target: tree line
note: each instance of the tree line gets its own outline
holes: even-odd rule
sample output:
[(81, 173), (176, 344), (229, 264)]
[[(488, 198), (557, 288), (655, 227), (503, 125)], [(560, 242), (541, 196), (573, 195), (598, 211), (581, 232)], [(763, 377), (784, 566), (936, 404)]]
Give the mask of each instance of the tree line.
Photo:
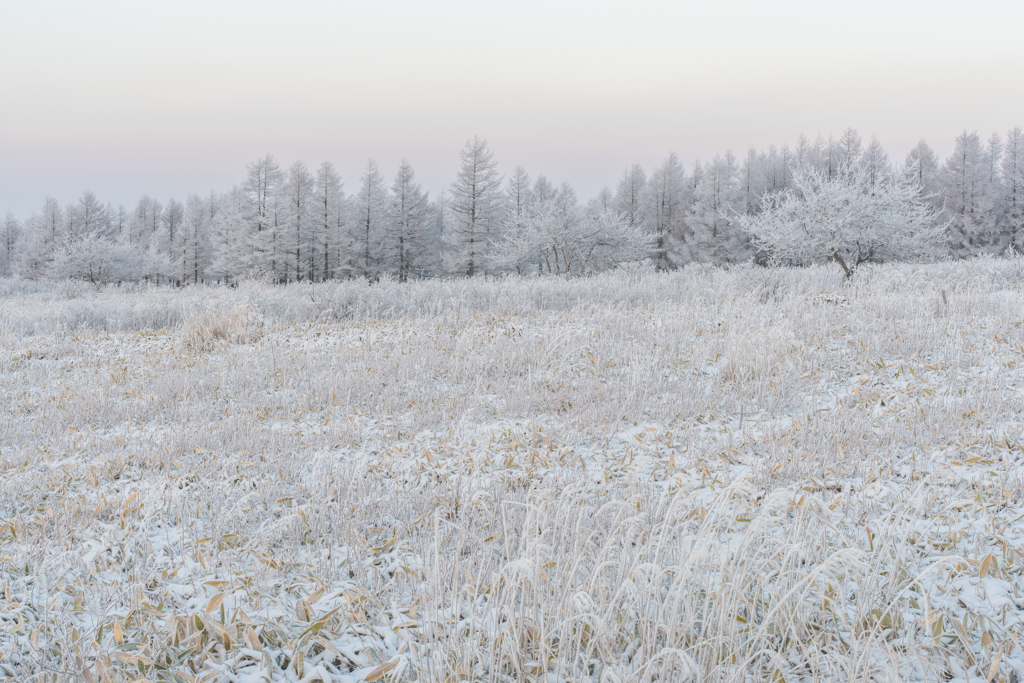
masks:
[[(145, 280), (177, 283), (232, 282), (244, 277), (262, 277), (276, 283), (390, 277), (401, 280), (514, 272), (522, 274), (583, 274), (646, 258), (658, 269), (677, 268), (693, 262), (727, 264), (756, 259), (799, 263), (830, 258), (848, 267), (873, 258), (925, 253), (913, 246), (915, 233), (941, 243), (932, 254), (960, 258), (1020, 250), (1024, 241), (1024, 132), (1018, 127), (984, 141), (974, 131), (961, 133), (950, 156), (942, 162), (923, 139), (900, 163), (893, 163), (876, 137), (865, 143), (854, 128), (837, 137), (800, 138), (794, 147), (751, 149), (740, 159), (729, 151), (686, 170), (673, 152), (649, 174), (639, 163), (627, 168), (613, 189), (606, 187), (588, 201), (582, 201), (568, 183), (556, 186), (543, 176), (532, 179), (521, 166), (504, 179), (486, 142), (475, 137), (464, 146), (457, 178), (434, 198), (422, 189), (410, 164), (403, 159), (390, 182), (372, 160), (367, 163), (354, 194), (347, 194), (341, 177), (329, 161), (312, 170), (300, 160), (285, 169), (269, 154), (248, 165), (244, 180), (226, 192), (160, 201), (144, 195), (132, 209), (104, 203), (88, 190), (76, 202), (64, 205), (51, 197), (23, 222), (8, 212), (0, 226), (0, 276), (36, 279), (78, 278), (98, 283)], [(842, 202), (846, 217), (840, 232), (822, 216), (837, 214), (827, 202)], [(914, 218), (916, 227), (891, 222)]]

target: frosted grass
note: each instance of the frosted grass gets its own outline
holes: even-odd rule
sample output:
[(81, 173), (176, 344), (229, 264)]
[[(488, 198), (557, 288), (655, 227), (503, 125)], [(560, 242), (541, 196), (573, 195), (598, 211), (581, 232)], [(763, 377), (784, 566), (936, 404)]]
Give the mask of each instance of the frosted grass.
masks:
[(846, 284), (835, 267), (786, 270), (692, 268), (663, 275), (636, 268), (589, 279), (519, 279), (398, 283), (78, 290), (6, 280), (0, 287), (0, 483), (0, 676), (20, 681), (673, 680), (1008, 680), (1024, 671), (1021, 634), (1024, 490), (1024, 312), (1020, 263), (984, 260), (966, 263), (874, 266)]

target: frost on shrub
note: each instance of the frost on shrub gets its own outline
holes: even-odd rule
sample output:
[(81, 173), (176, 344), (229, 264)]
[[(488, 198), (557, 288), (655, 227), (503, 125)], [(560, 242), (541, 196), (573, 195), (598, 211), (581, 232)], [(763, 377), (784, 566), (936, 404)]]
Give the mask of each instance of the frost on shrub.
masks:
[(52, 277), (87, 281), (94, 284), (105, 284), (138, 281), (147, 278), (159, 279), (166, 276), (170, 269), (170, 265), (165, 256), (150, 254), (130, 245), (118, 243), (106, 238), (95, 235), (88, 235), (66, 246), (53, 263), (51, 273)]
[(644, 228), (630, 225), (624, 217), (608, 211), (592, 212), (558, 195), (546, 200), (536, 199), (527, 203), (521, 215), (508, 217), (502, 238), (492, 243), (491, 261), (494, 266), (526, 274), (582, 275), (611, 269), (619, 265), (644, 259), (653, 252), (657, 236)]
[(765, 251), (775, 263), (804, 265), (831, 260), (837, 263), (848, 279), (864, 262), (907, 261), (936, 257), (941, 254), (947, 224), (937, 224), (937, 214), (920, 195), (918, 189), (908, 177), (898, 176), (886, 181), (872, 183), (860, 167), (847, 167), (831, 177), (814, 168), (800, 169), (793, 177), (794, 190), (763, 196), (761, 214), (741, 217), (741, 225), (750, 235), (756, 249)]
[(182, 344), (184, 349), (194, 354), (212, 350), (219, 342), (248, 343), (258, 338), (262, 326), (258, 321), (255, 311), (247, 305), (238, 305), (226, 310), (208, 309), (201, 313), (184, 317), (182, 325)]

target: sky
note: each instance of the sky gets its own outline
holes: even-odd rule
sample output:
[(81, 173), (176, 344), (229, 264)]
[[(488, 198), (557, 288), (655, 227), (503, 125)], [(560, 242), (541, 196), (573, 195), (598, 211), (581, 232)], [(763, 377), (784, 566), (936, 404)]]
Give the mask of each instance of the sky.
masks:
[(687, 165), (725, 151), (794, 143), (799, 135), (838, 134), (851, 125), (867, 139), (874, 133), (898, 160), (923, 136), (941, 156), (950, 153), (955, 136), (967, 128), (986, 137), (1024, 123), (1024, 3), (992, 0), (847, 0), (589, 1), (387, 0), (194, 1), (114, 0), (0, 0), (0, 208), (25, 217), (48, 195), (70, 202), (89, 188), (102, 200), (132, 206), (143, 193), (160, 198), (228, 189), (243, 178), (246, 164), (271, 151), (285, 167), (299, 158), (312, 168), (330, 159), (353, 192), (369, 157), (389, 176), (406, 156), (426, 189), (436, 192), (454, 178), (462, 145), (475, 135), (487, 139), (504, 173), (520, 165), (557, 183), (569, 180), (584, 198), (615, 182), (632, 162), (651, 169), (674, 150)]

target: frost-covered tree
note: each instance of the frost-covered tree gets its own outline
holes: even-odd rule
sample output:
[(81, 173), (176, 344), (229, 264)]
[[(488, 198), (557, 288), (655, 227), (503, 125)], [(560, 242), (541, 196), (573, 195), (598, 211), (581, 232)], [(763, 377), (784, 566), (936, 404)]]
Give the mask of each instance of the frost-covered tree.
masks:
[(521, 222), (526, 208), (532, 197), (531, 180), (526, 170), (521, 166), (517, 166), (513, 171), (506, 184), (505, 194), (506, 224), (509, 220), (514, 224)]
[(641, 226), (644, 221), (644, 199), (647, 187), (647, 178), (643, 167), (637, 163), (628, 168), (618, 182), (613, 202), (614, 211), (619, 215), (624, 216), (629, 226)]
[(923, 200), (911, 179), (901, 176), (884, 181), (871, 191), (863, 167), (857, 166), (852, 168), (841, 168), (831, 179), (821, 170), (804, 167), (795, 174), (793, 190), (764, 196), (761, 214), (741, 217), (741, 225), (750, 234), (755, 246), (766, 251), (774, 262), (806, 264), (831, 260), (837, 263), (848, 279), (865, 262), (892, 260), (907, 260), (936, 255), (946, 229), (945, 225), (935, 225), (935, 211)]
[[(836, 154), (835, 159), (839, 166), (846, 169), (852, 169), (860, 162), (863, 151), (863, 145), (861, 135), (853, 128), (849, 126), (835, 143)], [(832, 167), (828, 169), (832, 174)]]
[(1024, 131), (1018, 126), (1008, 131), (1001, 162), (1001, 172), (1003, 183), (1001, 201), (1006, 234), (1007, 245), (1018, 251), (1024, 250)]
[(211, 218), (211, 256), (207, 274), (210, 279), (223, 283), (227, 283), (235, 280), (246, 272), (244, 257), (245, 230), (245, 194), (239, 186), (235, 186), (228, 192), (217, 198), (216, 209)]
[(386, 182), (377, 165), (373, 160), (369, 160), (361, 179), (361, 187), (355, 199), (355, 216), (353, 224), (351, 262), (350, 269), (353, 276), (373, 280), (378, 277), (382, 263), (382, 248), (388, 212), (388, 194)]
[(889, 178), (892, 172), (892, 167), (887, 153), (877, 137), (872, 135), (871, 141), (860, 156), (859, 164), (863, 169), (866, 183), (869, 187), (873, 187)]
[(614, 196), (610, 188), (606, 185), (599, 190), (597, 195), (591, 200), (591, 205), (593, 209), (601, 212), (608, 211), (612, 211), (614, 207)]
[(175, 240), (173, 244), (172, 262), (174, 266), (174, 276), (179, 282), (196, 284), (206, 280), (208, 267), (211, 261), (210, 249), (211, 215), (211, 207), (199, 195), (191, 194), (186, 199), (181, 219), (175, 234)]
[(690, 234), (688, 260), (721, 264), (743, 260), (748, 256), (745, 234), (738, 230), (736, 220), (742, 207), (742, 192), (739, 179), (739, 173), (734, 156), (728, 151), (724, 156), (718, 155), (710, 162), (704, 165), (700, 180), (695, 191), (693, 201), (689, 208), (687, 221)]
[(773, 144), (769, 148), (762, 158), (762, 165), (764, 177), (763, 183), (765, 192), (779, 192), (788, 189), (792, 173), (792, 155), (790, 149), (784, 145), (781, 149), (777, 149)]
[(344, 193), (341, 177), (330, 162), (324, 161), (317, 171), (313, 194), (314, 211), (320, 243), (319, 251), (322, 262), (319, 267), (319, 279), (325, 280), (341, 276), (344, 252), (347, 252), (347, 204)]
[(120, 242), (126, 242), (128, 235), (128, 226), (130, 214), (126, 208), (122, 205), (115, 207), (111, 204), (107, 204), (107, 211), (110, 227), (109, 233), (112, 238)]
[(65, 235), (67, 239), (73, 242), (87, 235), (94, 235), (105, 238), (112, 237), (110, 218), (106, 205), (100, 202), (92, 191), (86, 190), (77, 202), (70, 206), (65, 213), (66, 225)]
[(442, 188), (438, 193), (437, 198), (428, 205), (427, 233), (425, 238), (427, 246), (424, 255), (424, 277), (442, 277), (448, 274), (446, 264), (449, 260), (446, 253), (447, 243), (445, 236), (445, 229), (447, 194), (446, 188)]
[(175, 243), (177, 239), (177, 233), (184, 218), (185, 205), (177, 199), (171, 198), (164, 209), (163, 220), (153, 237), (150, 249), (157, 253), (171, 255)]
[(925, 140), (921, 139), (906, 157), (904, 173), (911, 178), (918, 190), (920, 198), (936, 209), (942, 209), (943, 193), (940, 164), (934, 152)]
[(572, 188), (564, 185), (556, 193), (539, 196), (535, 194), (527, 203), (518, 220), (511, 214), (506, 215), (501, 237), (490, 244), (490, 259), (497, 268), (513, 268), (524, 274), (531, 274), (539, 265), (539, 272), (554, 275), (578, 275), (607, 269), (619, 264), (648, 257), (654, 246), (654, 237), (640, 226), (630, 226), (626, 214), (615, 211), (591, 211), (581, 207)]
[(400, 282), (405, 282), (412, 276), (422, 275), (425, 264), (423, 258), (428, 248), (427, 237), (431, 216), (429, 210), (429, 199), (415, 180), (415, 174), (410, 162), (402, 159), (391, 188), (389, 209), (385, 233), (384, 256), (388, 271), (394, 274)]
[(15, 271), (16, 246), (20, 240), (22, 229), (20, 223), (9, 210), (0, 223), (0, 277), (11, 277)]
[(56, 256), (53, 264), (54, 270), (62, 278), (87, 281), (94, 284), (105, 284), (140, 280), (147, 277), (166, 277), (172, 269), (165, 256), (154, 256), (126, 243), (120, 243), (96, 233), (89, 233), (62, 247)]
[(319, 239), (318, 222), (312, 205), (315, 181), (307, 166), (302, 161), (295, 161), (288, 171), (285, 191), (286, 199), (281, 240), (282, 250), (286, 253), (280, 278), (284, 281), (302, 281), (306, 279), (316, 279), (317, 269), (319, 264), (318, 253), (320, 246)]
[(467, 142), (461, 153), (461, 164), (457, 177), (450, 187), (446, 207), (447, 221), (445, 235), (451, 247), (452, 271), (472, 277), (480, 271), (489, 242), (498, 237), (498, 228), (503, 216), (503, 194), (501, 190), (502, 179), (497, 170), (497, 164), (485, 140), (476, 137)]
[(739, 174), (742, 197), (742, 212), (748, 215), (756, 213), (759, 209), (759, 198), (765, 190), (764, 173), (763, 165), (764, 161), (762, 157), (752, 145), (748, 150), (741, 166)]
[(794, 163), (797, 168), (802, 168), (806, 166), (816, 166), (816, 161), (813, 157), (814, 152), (813, 145), (804, 133), (800, 133), (796, 146), (794, 149)]
[(123, 241), (132, 246), (142, 249), (150, 247), (153, 243), (154, 236), (158, 234), (163, 214), (162, 204), (145, 194), (136, 205), (128, 220), (128, 228), (127, 233)]
[(557, 196), (558, 190), (551, 181), (543, 175), (538, 175), (532, 189), (532, 197), (538, 201), (544, 202), (553, 199)]
[(27, 221), (23, 232), (22, 245), (19, 249), (19, 262), (17, 271), (23, 277), (31, 279), (44, 279), (51, 274), (53, 262), (65, 241), (65, 222), (64, 211), (57, 200), (48, 196), (45, 200), (40, 213), (31, 215)]
[(686, 205), (684, 196), (685, 190), (685, 172), (674, 151), (653, 173), (648, 183), (644, 202), (645, 206), (646, 226), (655, 235), (656, 245), (653, 258), (656, 269), (664, 270), (682, 263), (692, 258), (692, 246), (687, 244), (687, 239), (685, 219)]
[(276, 159), (268, 154), (247, 166), (247, 175), (242, 187), (245, 198), (243, 217), (245, 223), (241, 235), (242, 239), (237, 246), (241, 251), (241, 261), (246, 273), (267, 275), (274, 281), (278, 281), (278, 272), (280, 265), (279, 231), (281, 226), (281, 198), (284, 175)]
[(954, 255), (963, 258), (992, 251), (997, 248), (998, 239), (992, 220), (993, 199), (989, 182), (990, 166), (986, 151), (977, 133), (965, 131), (957, 138), (953, 154), (946, 161), (943, 171), (945, 186), (945, 214), (949, 221), (950, 243)]

